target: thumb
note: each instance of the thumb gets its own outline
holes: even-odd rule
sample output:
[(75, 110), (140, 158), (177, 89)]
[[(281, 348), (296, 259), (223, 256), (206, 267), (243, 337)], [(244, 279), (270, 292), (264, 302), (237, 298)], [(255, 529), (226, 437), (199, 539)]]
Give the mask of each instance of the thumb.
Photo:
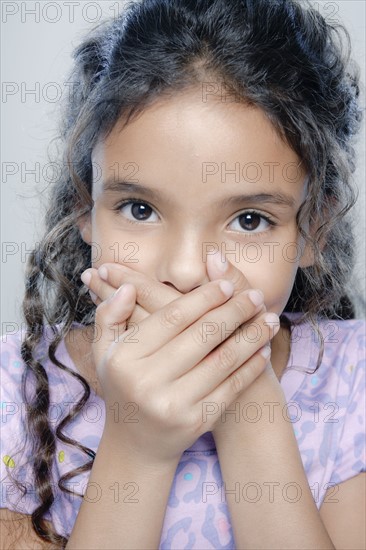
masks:
[(116, 292), (107, 299), (99, 304), (96, 309), (95, 320), (95, 327), (98, 334), (92, 346), (95, 364), (97, 368), (107, 360), (110, 348), (121, 340), (127, 328), (127, 322), (135, 307), (136, 303), (136, 291), (135, 286), (131, 283), (125, 283), (118, 288)]
[[(225, 279), (231, 281), (234, 286), (234, 291), (233, 296), (241, 292), (250, 288), (256, 288), (251, 286), (249, 282), (240, 269), (239, 269), (226, 258), (222, 256), (219, 250), (213, 254), (207, 256), (207, 271), (210, 281), (221, 279)], [(258, 314), (267, 309), (264, 302), (262, 309)], [(261, 289), (257, 289), (262, 293)], [(226, 263), (223, 261), (226, 260)]]
[(218, 251), (213, 254), (208, 255), (207, 260), (207, 271), (210, 281), (218, 279), (223, 279), (230, 280), (234, 285), (234, 294), (250, 288), (250, 284), (242, 272)]

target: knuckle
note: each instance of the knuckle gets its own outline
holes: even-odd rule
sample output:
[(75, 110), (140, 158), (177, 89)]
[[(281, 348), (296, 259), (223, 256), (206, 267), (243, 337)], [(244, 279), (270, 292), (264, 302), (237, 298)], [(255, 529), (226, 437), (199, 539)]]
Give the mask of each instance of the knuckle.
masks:
[(203, 323), (198, 323), (192, 327), (191, 332), (192, 337), (195, 344), (197, 344), (201, 346), (204, 344), (207, 339), (205, 336), (204, 332)]
[(166, 419), (170, 419), (172, 420), (177, 418), (178, 414), (179, 406), (178, 408), (177, 402), (169, 399), (167, 399), (167, 400), (160, 405), (160, 403), (158, 409), (158, 414), (162, 421)]
[(116, 353), (116, 349), (115, 346), (111, 346), (108, 351), (105, 358), (105, 367), (107, 370), (109, 375), (116, 373), (121, 373), (123, 366), (121, 363), (121, 359), (120, 354)]
[(148, 303), (151, 298), (153, 292), (153, 288), (151, 285), (145, 284), (139, 288), (138, 291), (138, 297), (141, 301), (143, 303)]
[(216, 291), (217, 295), (221, 296), (221, 291), (220, 291), (218, 286), (216, 285), (211, 286), (211, 284), (207, 289), (206, 285), (199, 289), (203, 300), (208, 305), (212, 304), (214, 298), (218, 298), (215, 296), (215, 292), (213, 292), (213, 288), (217, 290)]
[(185, 323), (185, 317), (181, 309), (176, 305), (168, 305), (162, 312), (160, 318), (160, 322), (164, 327), (168, 328), (180, 326)]
[(231, 389), (234, 394), (238, 394), (239, 393), (244, 389), (244, 385), (243, 380), (241, 376), (238, 372), (234, 372), (230, 378), (230, 381)]
[(121, 366), (120, 362), (121, 363), (119, 355), (115, 352), (115, 348), (113, 347), (109, 349), (108, 358), (108, 368), (113, 371), (116, 370), (117, 372), (120, 368)]
[(230, 370), (236, 363), (238, 358), (237, 354), (231, 346), (226, 345), (220, 348), (216, 360), (216, 364), (218, 368), (226, 370)]
[(249, 288), (247, 280), (246, 280), (241, 271), (235, 269), (231, 276), (231, 279), (234, 285), (235, 290), (236, 288), (236, 293), (239, 293), (248, 288)]
[(166, 397), (156, 394), (151, 399), (151, 391), (149, 396), (145, 389), (144, 393), (147, 399), (149, 415), (154, 419), (154, 421), (165, 426), (166, 429), (170, 429), (175, 427), (178, 421), (177, 419), (183, 417), (180, 413), (179, 407), (176, 400), (175, 402), (168, 397)]
[(250, 316), (250, 306), (249, 308), (246, 302), (245, 304), (242, 297), (240, 300), (235, 300), (232, 302), (236, 305), (235, 306), (240, 313), (243, 319), (248, 319)]
[(150, 377), (146, 376), (135, 376), (131, 374), (130, 376), (131, 386), (133, 382), (133, 388), (134, 396), (138, 403), (147, 403), (149, 399), (152, 399), (151, 382)]
[(258, 367), (262, 366), (260, 361), (259, 363), (257, 358), (254, 362), (252, 361), (248, 361), (245, 366), (246, 367), (241, 369), (241, 376), (244, 388), (250, 385), (259, 375), (261, 371)]

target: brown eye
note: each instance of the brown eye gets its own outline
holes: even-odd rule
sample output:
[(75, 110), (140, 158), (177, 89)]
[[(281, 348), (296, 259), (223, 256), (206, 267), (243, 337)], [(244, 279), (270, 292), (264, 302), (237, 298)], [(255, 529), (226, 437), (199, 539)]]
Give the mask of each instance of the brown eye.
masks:
[(242, 229), (255, 230), (260, 224), (261, 220), (261, 216), (257, 214), (253, 213), (246, 213), (240, 216), (239, 215), (240, 225), (244, 228)]
[(272, 220), (267, 216), (259, 212), (255, 211), (247, 211), (240, 214), (232, 221), (230, 225), (233, 225), (232, 229), (242, 235), (248, 237), (255, 237), (259, 235), (267, 233), (278, 224)]
[(148, 219), (152, 212), (152, 208), (147, 205), (143, 203), (132, 203), (131, 212), (132, 214), (136, 219), (146, 221), (146, 217)]
[(148, 204), (144, 202), (130, 199), (131, 200), (126, 200), (119, 204), (113, 208), (128, 222), (137, 224), (145, 222), (155, 222), (157, 219), (151, 219), (151, 216), (154, 215), (158, 218), (156, 213), (154, 209)]

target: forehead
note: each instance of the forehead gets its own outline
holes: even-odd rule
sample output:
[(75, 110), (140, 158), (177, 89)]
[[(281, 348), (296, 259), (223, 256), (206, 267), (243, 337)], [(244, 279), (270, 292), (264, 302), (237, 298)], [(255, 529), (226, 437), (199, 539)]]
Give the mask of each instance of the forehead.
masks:
[(299, 157), (280, 137), (262, 110), (256, 107), (233, 101), (227, 102), (217, 97), (203, 97), (201, 90), (197, 89), (158, 101), (141, 113), (127, 125), (123, 127), (123, 118), (118, 122), (105, 140), (100, 140), (93, 151), (93, 160), (100, 168), (102, 175), (101, 182), (116, 176), (116, 166), (119, 179), (125, 178), (134, 165), (137, 178), (149, 183), (161, 182), (162, 185), (175, 187), (171, 181), (187, 189), (192, 183), (206, 191), (208, 184), (226, 184), (227, 189), (242, 186), (241, 191), (258, 191), (259, 186), (271, 187), (287, 185), (290, 189), (303, 182), (306, 174)]
[(131, 145), (137, 146), (136, 138), (140, 144), (153, 146), (152, 137), (157, 138), (159, 143), (169, 144), (172, 138), (179, 141), (181, 146), (188, 147), (191, 154), (197, 154), (203, 156), (220, 151), (224, 152), (223, 148), (229, 148), (238, 153), (241, 148), (245, 147), (246, 152), (254, 157), (258, 155), (258, 146), (268, 154), (297, 156), (282, 140), (263, 111), (255, 106), (250, 106), (234, 100), (226, 101), (227, 96), (207, 96), (198, 88), (180, 94), (167, 96), (148, 107), (127, 125), (123, 127), (123, 117), (118, 121), (106, 139), (99, 142), (94, 151), (104, 146), (108, 149), (107, 153), (127, 146), (127, 141)]

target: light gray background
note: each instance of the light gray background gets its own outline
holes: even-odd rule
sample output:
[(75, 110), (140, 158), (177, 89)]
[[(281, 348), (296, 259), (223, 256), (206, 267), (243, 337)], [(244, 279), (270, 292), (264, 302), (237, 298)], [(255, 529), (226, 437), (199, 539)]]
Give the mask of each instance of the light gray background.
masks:
[[(70, 53), (87, 31), (106, 17), (116, 16), (125, 2), (107, 1), (92, 2), (80, 0), (76, 2), (1, 2), (2, 48), (2, 86), (9, 90), (9, 83), (14, 83), (13, 94), (2, 98), (1, 166), (2, 170), (1, 195), (1, 234), (2, 248), (1, 271), (1, 333), (9, 333), (21, 325), (20, 309), (24, 290), (24, 274), (27, 255), (42, 233), (41, 214), (44, 210), (40, 201), (45, 202), (47, 195), (47, 184), (42, 177), (42, 170), (48, 162), (46, 154), (51, 139), (57, 134), (59, 96), (68, 93), (68, 88), (64, 85), (71, 63)], [(344, 23), (350, 32), (353, 46), (353, 56), (360, 65), (362, 82), (365, 83), (365, 0), (324, 1), (312, 2), (327, 19)], [(356, 271), (364, 297), (365, 291), (365, 120), (358, 144), (358, 164), (355, 179), (360, 192), (359, 201), (354, 213), (358, 220), (358, 248), (359, 254)], [(365, 312), (360, 309), (356, 312), (358, 318), (364, 318)], [(18, 171), (12, 175), (4, 173), (11, 167)], [(362, 104), (365, 105), (365, 92), (362, 88)], [(25, 171), (36, 168), (36, 175)], [(33, 89), (37, 91), (33, 95), (28, 91)], [(40, 198), (37, 194), (43, 190)]]

